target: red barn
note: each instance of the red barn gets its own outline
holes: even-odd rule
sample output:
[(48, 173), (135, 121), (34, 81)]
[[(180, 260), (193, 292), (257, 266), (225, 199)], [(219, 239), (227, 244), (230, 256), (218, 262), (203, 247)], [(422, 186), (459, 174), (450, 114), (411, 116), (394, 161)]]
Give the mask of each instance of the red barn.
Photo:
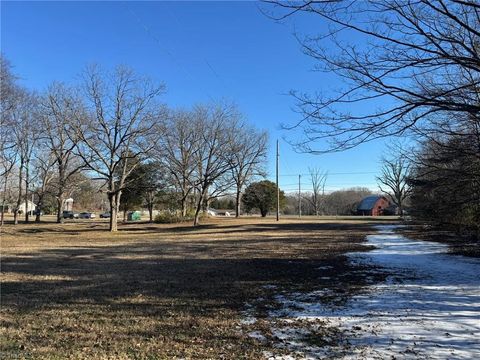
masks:
[(364, 198), (359, 204), (357, 208), (357, 215), (375, 216), (379, 216), (384, 214), (384, 210), (390, 206), (390, 202), (388, 200), (385, 196), (374, 195), (370, 196)]

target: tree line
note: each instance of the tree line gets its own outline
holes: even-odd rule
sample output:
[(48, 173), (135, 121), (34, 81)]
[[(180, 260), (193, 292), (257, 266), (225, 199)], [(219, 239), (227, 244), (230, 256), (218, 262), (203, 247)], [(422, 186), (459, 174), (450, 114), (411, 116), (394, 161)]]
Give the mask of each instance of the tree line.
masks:
[[(206, 209), (211, 200), (228, 192), (235, 192), (236, 216), (240, 216), (242, 195), (246, 186), (254, 177), (264, 175), (268, 138), (266, 133), (251, 126), (234, 104), (224, 102), (196, 105), (189, 109), (170, 109), (160, 101), (166, 86), (139, 75), (129, 68), (121, 66), (112, 71), (107, 71), (95, 65), (87, 67), (82, 73), (80, 83), (70, 84), (54, 82), (43, 93), (36, 93), (20, 86), (8, 60), (1, 56), (1, 141), (0, 145), (2, 193), (2, 224), (6, 204), (12, 206), (15, 225), (19, 220), (19, 209), (22, 202), (27, 202), (35, 194), (37, 204), (36, 221), (40, 219), (44, 199), (48, 196), (55, 197), (57, 222), (62, 222), (65, 200), (73, 194), (84, 181), (97, 182), (99, 192), (106, 194), (110, 212), (110, 231), (117, 231), (117, 216), (122, 205), (132, 198), (132, 189), (142, 192), (142, 198), (152, 217), (153, 204), (157, 201), (160, 193), (171, 194), (182, 216), (186, 217), (189, 210), (193, 210), (194, 225), (198, 225), (201, 212)], [(25, 221), (29, 222), (30, 213), (25, 212)]]

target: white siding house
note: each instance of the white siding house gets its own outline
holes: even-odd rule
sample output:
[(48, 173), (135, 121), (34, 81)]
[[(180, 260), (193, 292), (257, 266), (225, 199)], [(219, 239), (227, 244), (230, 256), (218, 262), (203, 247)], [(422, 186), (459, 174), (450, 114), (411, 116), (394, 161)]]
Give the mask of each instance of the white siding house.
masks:
[(25, 212), (30, 211), (35, 211), (36, 209), (36, 203), (35, 205), (32, 201), (29, 201), (21, 203), (19, 207), (19, 211), (24, 214)]

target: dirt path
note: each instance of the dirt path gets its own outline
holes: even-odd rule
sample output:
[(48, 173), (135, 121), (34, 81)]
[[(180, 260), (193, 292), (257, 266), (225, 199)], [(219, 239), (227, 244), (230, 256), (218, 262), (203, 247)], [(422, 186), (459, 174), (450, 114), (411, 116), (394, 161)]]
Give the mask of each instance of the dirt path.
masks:
[[(381, 269), (386, 269), (391, 273), (386, 282), (370, 286), (367, 292), (353, 296), (346, 304), (336, 307), (321, 302), (322, 293), (279, 295), (276, 299), (281, 309), (273, 311), (271, 315), (277, 325), (271, 330), (282, 344), (281, 348), (289, 350), (289, 355), (281, 356), (265, 355), (277, 359), (307, 358), (311, 359), (336, 357), (350, 359), (480, 359), (480, 259), (468, 258), (446, 254), (447, 246), (443, 244), (410, 240), (394, 232), (394, 226), (377, 226), (378, 233), (367, 237), (368, 244), (376, 247), (374, 251), (349, 254), (350, 261), (363, 265), (377, 265)], [(330, 345), (326, 331), (321, 336), (326, 337), (325, 341), (308, 342), (313, 324), (323, 328), (340, 329), (339, 337), (343, 339), (339, 345)], [(306, 321), (308, 330), (302, 331), (288, 326), (289, 321)]]

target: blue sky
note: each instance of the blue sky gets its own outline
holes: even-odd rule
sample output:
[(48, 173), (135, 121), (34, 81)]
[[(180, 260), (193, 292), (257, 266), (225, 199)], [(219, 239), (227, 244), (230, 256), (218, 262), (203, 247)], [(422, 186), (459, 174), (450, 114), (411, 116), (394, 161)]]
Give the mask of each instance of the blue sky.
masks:
[(327, 90), (340, 84), (333, 76), (312, 71), (313, 61), (301, 53), (299, 46), (293, 35), (294, 31), (313, 33), (320, 32), (326, 25), (319, 19), (298, 17), (282, 23), (277, 23), (263, 15), (255, 2), (1, 2), (1, 51), (9, 59), (24, 85), (40, 91), (53, 81), (73, 82), (86, 64), (97, 63), (107, 68), (120, 64), (129, 65), (138, 72), (149, 76), (166, 84), (167, 92), (163, 97), (164, 102), (171, 107), (188, 107), (192, 104), (224, 99), (236, 102), (249, 121), (270, 133), (270, 178), (274, 180), (275, 140), (280, 139), (281, 188), (289, 192), (298, 188), (298, 174), (302, 174), (303, 189), (308, 189), (308, 167), (319, 167), (330, 172), (326, 190), (357, 186), (368, 186), (375, 190), (375, 174), (379, 168), (379, 159), (384, 146), (382, 141), (373, 142), (345, 152), (323, 155), (297, 154), (282, 138), (292, 139), (294, 134), (280, 129), (280, 123), (295, 123), (299, 117), (293, 110), (294, 100), (285, 93), (293, 89), (304, 91)]

